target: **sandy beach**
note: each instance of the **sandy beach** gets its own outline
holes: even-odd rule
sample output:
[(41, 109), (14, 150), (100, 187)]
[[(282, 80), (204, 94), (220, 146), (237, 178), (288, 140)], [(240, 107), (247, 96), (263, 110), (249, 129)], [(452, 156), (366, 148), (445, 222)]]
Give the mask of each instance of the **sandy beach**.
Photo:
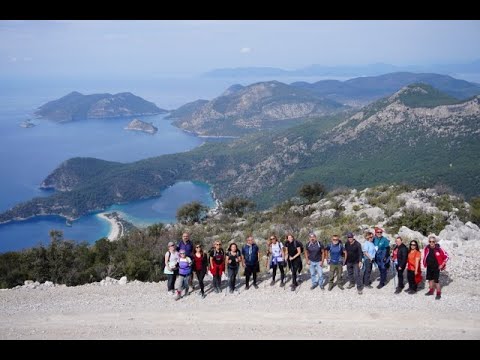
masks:
[(96, 215), (102, 219), (108, 221), (110, 225), (110, 231), (107, 237), (110, 241), (114, 241), (116, 240), (123, 234), (122, 227), (121, 223), (112, 218), (107, 217), (105, 213), (100, 213)]

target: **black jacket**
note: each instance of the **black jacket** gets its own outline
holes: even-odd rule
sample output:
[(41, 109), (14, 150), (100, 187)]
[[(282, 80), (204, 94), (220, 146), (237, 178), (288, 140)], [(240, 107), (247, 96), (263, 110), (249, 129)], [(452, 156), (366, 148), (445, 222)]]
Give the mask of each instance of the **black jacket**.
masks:
[(401, 268), (403, 270), (406, 268), (408, 256), (408, 250), (405, 244), (402, 243), (401, 245), (397, 246), (396, 246), (394, 250), (398, 248), (397, 255), (397, 266)]

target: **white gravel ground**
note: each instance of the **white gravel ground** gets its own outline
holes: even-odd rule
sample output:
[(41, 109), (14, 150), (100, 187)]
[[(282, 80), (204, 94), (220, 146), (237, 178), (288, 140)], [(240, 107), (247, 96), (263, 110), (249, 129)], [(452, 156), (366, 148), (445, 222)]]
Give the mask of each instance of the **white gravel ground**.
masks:
[(241, 279), (238, 293), (230, 294), (224, 290), (220, 295), (210, 292), (210, 281), (207, 281), (207, 297), (203, 299), (197, 295), (198, 290), (176, 302), (166, 291), (166, 282), (152, 283), (130, 282), (125, 285), (113, 284), (101, 287), (99, 283), (75, 287), (58, 286), (54, 287), (41, 286), (34, 289), (24, 287), (0, 291), (0, 339), (241, 339), (480, 339), (480, 283), (463, 279), (454, 280), (444, 287), (441, 301), (424, 295), (424, 288), (413, 296), (404, 292), (395, 296), (393, 280), (382, 289), (365, 289), (360, 296), (354, 288), (342, 291), (336, 287), (331, 291), (318, 289), (310, 290), (310, 280), (305, 281), (295, 293), (289, 287), (279, 288), (279, 282), (271, 288), (268, 275), (259, 285), (259, 289), (245, 290)]

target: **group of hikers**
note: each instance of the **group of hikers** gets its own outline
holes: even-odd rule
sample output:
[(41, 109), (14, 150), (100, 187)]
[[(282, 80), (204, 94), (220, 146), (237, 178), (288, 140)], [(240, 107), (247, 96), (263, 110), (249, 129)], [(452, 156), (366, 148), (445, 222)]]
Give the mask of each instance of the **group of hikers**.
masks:
[[(285, 287), (287, 266), (292, 276), (291, 290), (295, 291), (301, 281), (299, 278), (303, 267), (302, 254), (309, 269), (311, 280), (311, 291), (318, 287), (324, 291), (325, 286), (322, 269), (325, 261), (329, 266), (328, 292), (336, 287), (344, 291), (343, 266), (347, 268), (347, 290), (356, 286), (358, 294), (362, 294), (364, 288), (372, 288), (371, 274), (374, 264), (378, 267), (380, 275), (379, 289), (385, 286), (387, 279), (387, 272), (391, 266), (395, 272), (394, 280), (396, 283), (395, 294), (399, 294), (404, 288), (404, 274), (407, 269), (408, 294), (415, 294), (422, 279), (421, 267), (426, 268), (426, 280), (430, 283), (426, 296), (436, 295), (434, 299), (441, 300), (441, 289), (439, 281), (440, 271), (445, 269), (449, 256), (440, 246), (435, 235), (429, 236), (427, 245), (421, 254), (418, 242), (414, 240), (410, 241), (408, 247), (403, 242), (400, 236), (396, 236), (394, 248), (391, 250), (390, 241), (384, 236), (382, 228), (375, 228), (374, 233), (369, 231), (364, 234), (365, 242), (361, 245), (351, 232), (347, 234), (347, 240), (344, 245), (338, 235), (332, 235), (331, 243), (326, 246), (318, 240), (315, 233), (310, 233), (308, 242), (304, 245), (291, 234), (287, 235), (284, 244), (275, 235), (271, 235), (267, 241), (266, 268), (272, 270), (271, 286), (276, 285), (277, 269), (280, 273), (280, 287)], [(167, 276), (167, 290), (169, 294), (176, 295), (175, 300), (181, 299), (183, 289), (189, 295), (189, 288), (193, 286), (193, 278), (195, 274), (200, 288), (199, 296), (206, 298), (204, 279), (209, 271), (213, 278), (213, 291), (221, 293), (222, 274), (227, 274), (229, 293), (235, 292), (237, 276), (241, 265), (244, 269), (246, 290), (250, 289), (250, 278), (254, 288), (258, 288), (257, 275), (260, 271), (260, 250), (253, 237), (248, 235), (245, 244), (240, 250), (236, 243), (230, 243), (226, 251), (222, 247), (220, 241), (215, 241), (212, 248), (206, 253), (200, 243), (193, 245), (189, 233), (183, 233), (182, 238), (177, 244), (169, 241), (165, 259), (164, 272)]]

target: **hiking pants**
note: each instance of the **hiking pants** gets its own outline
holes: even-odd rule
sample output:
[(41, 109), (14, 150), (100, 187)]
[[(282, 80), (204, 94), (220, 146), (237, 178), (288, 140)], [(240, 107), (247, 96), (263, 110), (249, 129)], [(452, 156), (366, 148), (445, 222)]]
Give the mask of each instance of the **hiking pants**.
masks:
[(362, 281), (360, 274), (360, 268), (358, 262), (352, 263), (348, 263), (347, 261), (347, 269), (348, 279), (350, 283), (351, 284), (355, 284), (357, 285), (357, 289), (360, 290), (363, 288)]
[(370, 259), (365, 259), (364, 264), (363, 283), (366, 286), (371, 285), (371, 275), (373, 263), (372, 262)]
[(316, 285), (323, 286), (323, 273), (321, 265), (320, 267), (320, 262), (310, 261), (310, 266), (309, 268), (311, 276), (312, 285)]
[(404, 277), (403, 272), (404, 274), (404, 269), (400, 270), (398, 269), (398, 265), (395, 265), (396, 270), (398, 275), (398, 286), (396, 287), (403, 289), (404, 287)]
[(172, 291), (175, 290), (175, 282), (178, 275), (178, 271), (174, 271), (174, 273), (172, 274), (167, 274), (167, 287), (168, 291)]
[(228, 281), (230, 290), (234, 291), (236, 283), (236, 279), (238, 272), (238, 267), (232, 268), (228, 267)]
[[(195, 273), (199, 282), (200, 289), (202, 294), (204, 294), (204, 283), (203, 281), (206, 274), (206, 272), (201, 270), (199, 271), (195, 271)], [(193, 279), (193, 276), (192, 277)]]
[(409, 288), (415, 291), (417, 291), (417, 284), (415, 280), (415, 274), (414, 270), (407, 270), (407, 277), (409, 285)]
[(256, 264), (250, 265), (246, 264), (245, 269), (246, 285), (248, 286), (249, 284), (250, 276), (253, 275), (253, 284), (256, 284), (257, 282), (257, 273), (256, 269), (257, 265)]
[(342, 276), (343, 268), (342, 264), (330, 264), (329, 273), (329, 284), (332, 285), (334, 284), (334, 279), (336, 273), (336, 285), (342, 285)]
[(282, 262), (280, 262), (276, 264), (272, 264), (272, 271), (273, 269), (272, 279), (275, 280), (277, 268), (277, 264), (280, 270), (281, 276), (281, 281), (284, 282), (285, 276), (284, 263)]
[(300, 270), (299, 270), (302, 265), (302, 262), (300, 258), (298, 257), (293, 260), (290, 261), (290, 264), (292, 272), (292, 283), (294, 286), (298, 286), (297, 279), (297, 275)]
[(179, 275), (176, 280), (175, 285), (175, 289), (178, 291), (182, 291), (182, 289), (185, 289), (185, 295), (189, 294), (188, 293), (189, 287), (189, 280), (191, 275), (189, 274), (187, 275)]

